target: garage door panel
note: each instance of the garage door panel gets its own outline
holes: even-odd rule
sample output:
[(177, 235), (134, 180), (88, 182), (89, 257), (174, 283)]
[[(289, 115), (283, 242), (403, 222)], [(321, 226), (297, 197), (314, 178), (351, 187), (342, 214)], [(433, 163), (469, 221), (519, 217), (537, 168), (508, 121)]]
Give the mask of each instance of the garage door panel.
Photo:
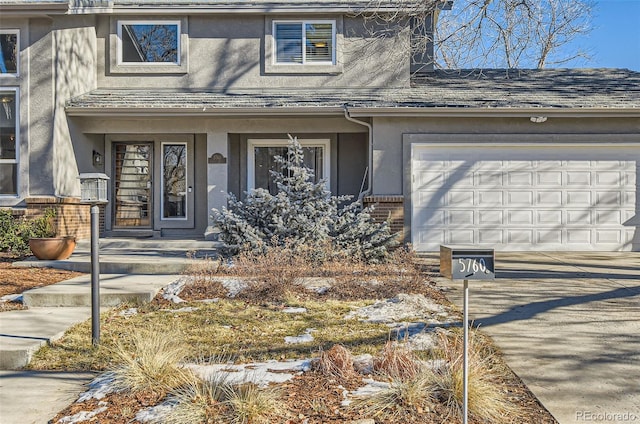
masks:
[(586, 244), (588, 245), (592, 243), (591, 230), (586, 230), (570, 229), (566, 231), (566, 238), (567, 244)]
[(595, 191), (595, 206), (601, 207), (604, 206), (621, 206), (624, 193), (617, 191)]
[(472, 190), (463, 191), (461, 190), (449, 191), (447, 206), (457, 207), (472, 206), (474, 205), (474, 191)]
[(618, 244), (622, 242), (624, 236), (624, 232), (613, 230), (596, 230), (596, 243), (603, 243)]
[(566, 201), (566, 206), (571, 206), (590, 207), (592, 204), (592, 193), (589, 191), (567, 191), (566, 196), (567, 200)]
[(463, 230), (459, 229), (457, 230), (452, 230), (448, 231), (448, 244), (475, 244), (474, 233), (473, 229)]
[(503, 185), (503, 172), (487, 171), (477, 171), (475, 174), (476, 179), (474, 182), (474, 186), (479, 186), (502, 187)]
[(571, 226), (590, 226), (593, 224), (592, 215), (591, 211), (587, 210), (566, 210), (566, 225)]
[(585, 171), (566, 171), (566, 185), (570, 187), (579, 187), (590, 188), (592, 185), (591, 172)]
[(605, 171), (595, 172), (595, 187), (619, 187), (624, 186), (625, 177), (625, 173), (621, 172)]
[(485, 207), (492, 206), (496, 207), (500, 206), (501, 207), (504, 203), (504, 193), (501, 191), (495, 191), (497, 190), (488, 191), (480, 190), (477, 192), (478, 206)]
[(546, 187), (544, 186), (556, 187), (562, 184), (562, 172), (558, 171), (539, 171), (535, 173), (536, 177), (536, 186), (539, 187)]
[(495, 209), (490, 210), (478, 210), (478, 225), (504, 225), (504, 211)]
[(449, 210), (447, 216), (447, 224), (454, 226), (461, 225), (463, 226), (471, 224), (475, 224), (474, 214), (474, 210)]
[(523, 147), (515, 145), (489, 148), (414, 145), (415, 152), (412, 167), (414, 174), (412, 189), (412, 224), (413, 240), (418, 250), (437, 250), (440, 244), (446, 243), (486, 245), (505, 250), (630, 250), (635, 236), (636, 247), (640, 241), (640, 231), (636, 236), (636, 228), (626, 222), (635, 222), (638, 205), (637, 189), (639, 150), (631, 148), (591, 147)]
[(563, 220), (562, 218), (563, 214), (561, 210), (536, 210), (536, 223), (543, 226), (559, 226), (563, 225)]
[(533, 204), (534, 195), (533, 191), (529, 190), (524, 191), (520, 190), (511, 190), (506, 193), (506, 206), (532, 206)]
[(478, 238), (477, 242), (480, 244), (504, 244), (504, 230), (486, 229), (478, 229)]
[(507, 223), (509, 225), (533, 225), (534, 213), (532, 210), (511, 210), (507, 211), (507, 218), (508, 216)]
[(598, 225), (604, 225), (609, 224), (618, 225), (622, 225), (626, 219), (623, 219), (623, 211), (619, 210), (595, 210), (595, 223)]
[(546, 229), (542, 230), (535, 230), (536, 244), (549, 244), (560, 245), (562, 242), (562, 230), (558, 229)]
[(507, 236), (507, 240), (506, 240), (508, 244), (524, 244), (531, 245), (534, 239), (533, 235), (534, 231), (530, 229), (510, 229), (506, 231)]
[(531, 187), (533, 184), (534, 177), (532, 172), (515, 171), (511, 171), (507, 173), (507, 185), (511, 187), (520, 186)]
[(546, 191), (537, 190), (536, 193), (536, 200), (535, 204), (540, 206), (549, 207), (561, 207), (563, 204), (563, 192), (560, 190), (550, 191)]

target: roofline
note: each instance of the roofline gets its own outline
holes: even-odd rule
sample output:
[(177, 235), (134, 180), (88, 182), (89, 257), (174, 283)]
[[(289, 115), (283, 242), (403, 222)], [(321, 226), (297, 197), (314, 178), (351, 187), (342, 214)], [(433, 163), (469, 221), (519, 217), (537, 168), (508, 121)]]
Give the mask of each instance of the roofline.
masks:
[(67, 106), (65, 110), (68, 116), (103, 117), (159, 117), (182, 116), (193, 116), (198, 117), (221, 116), (227, 117), (252, 115), (257, 116), (305, 116), (309, 115), (316, 116), (344, 116), (344, 107), (306, 108), (295, 107), (279, 108), (264, 108), (256, 107), (234, 108), (221, 108), (203, 107), (199, 108), (191, 107), (187, 108), (181, 107), (155, 108), (108, 107), (100, 108), (94, 108)]
[[(366, 5), (356, 6), (347, 4), (343, 5), (326, 5), (318, 4), (311, 6), (307, 4), (286, 5), (282, 4), (272, 4), (258, 5), (250, 3), (231, 5), (190, 5), (182, 4), (156, 6), (152, 4), (138, 5), (83, 6), (69, 6), (69, 14), (134, 14), (139, 15), (152, 14), (156, 15), (173, 14), (180, 12), (191, 14), (293, 14), (342, 13), (365, 13), (369, 12), (384, 13), (396, 13), (401, 12), (406, 9), (393, 4), (377, 4), (375, 8)], [(451, 8), (452, 2), (448, 1), (441, 4), (434, 5), (435, 10), (447, 10)]]
[(16, 4), (4, 4), (0, 3), (0, 11), (3, 15), (16, 16), (29, 16), (40, 15), (63, 14), (67, 13), (69, 6), (68, 2), (51, 1), (53, 2), (39, 2)]
[[(375, 117), (490, 117), (494, 118), (507, 117), (551, 117), (574, 118), (612, 117), (629, 118), (640, 117), (640, 108), (631, 108), (627, 109), (619, 108), (446, 108), (442, 107), (426, 108), (406, 108), (402, 107), (380, 108), (347, 107), (352, 117), (366, 118)], [(336, 107), (284, 107), (280, 108), (266, 107), (218, 108), (205, 106), (201, 108), (189, 107), (147, 108), (115, 107), (85, 107), (69, 106), (64, 109), (68, 116), (101, 117), (152, 117), (191, 116), (195, 117), (248, 115), (261, 116), (344, 116), (344, 106)]]

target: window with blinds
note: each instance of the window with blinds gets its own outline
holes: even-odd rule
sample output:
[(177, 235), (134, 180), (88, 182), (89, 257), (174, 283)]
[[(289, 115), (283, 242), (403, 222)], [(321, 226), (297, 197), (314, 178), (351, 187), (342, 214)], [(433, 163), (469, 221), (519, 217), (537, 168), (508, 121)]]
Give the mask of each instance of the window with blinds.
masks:
[(280, 21), (274, 22), (275, 54), (275, 59), (277, 64), (335, 64), (335, 21)]

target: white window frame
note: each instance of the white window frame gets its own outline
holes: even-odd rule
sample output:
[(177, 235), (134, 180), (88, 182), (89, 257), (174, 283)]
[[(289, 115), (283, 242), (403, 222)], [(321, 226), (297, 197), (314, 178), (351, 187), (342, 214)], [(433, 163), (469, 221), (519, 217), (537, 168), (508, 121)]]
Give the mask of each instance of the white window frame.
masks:
[[(188, 178), (189, 180), (189, 158), (188, 151), (189, 147), (187, 142), (161, 142), (160, 154), (161, 170), (161, 182), (160, 217), (161, 221), (187, 221), (189, 217), (189, 203), (188, 199), (189, 189), (188, 190), (189, 183)], [(164, 217), (164, 211), (165, 179), (164, 168), (164, 145), (185, 145), (185, 217)]]
[[(134, 66), (148, 66), (152, 67), (159, 66), (173, 66), (177, 67), (181, 66), (182, 54), (181, 37), (182, 39), (182, 26), (180, 20), (117, 20), (117, 65)], [(177, 62), (123, 62), (122, 37), (123, 25), (176, 25), (177, 27), (176, 41), (177, 45)]]
[[(17, 169), (15, 185), (16, 185), (16, 194), (0, 194), (0, 198), (16, 198), (20, 196), (20, 102), (19, 87), (0, 87), (0, 92), (9, 91), (13, 91), (15, 95), (15, 108), (16, 112), (15, 123), (15, 136), (16, 138), (15, 143), (16, 155), (15, 159), (0, 159), (0, 164), (15, 164)], [(4, 111), (0, 106), (0, 113), (4, 113)]]
[[(337, 24), (336, 20), (274, 20), (272, 23), (273, 45), (272, 58), (273, 56), (273, 65), (278, 66), (319, 66), (336, 65), (336, 59), (337, 41), (336, 32)], [(302, 63), (288, 62), (277, 62), (277, 48), (276, 25), (280, 23), (289, 24), (300, 24), (302, 28)], [(321, 61), (307, 62), (306, 59), (306, 32), (305, 28), (307, 24), (331, 24), (332, 28), (332, 44), (331, 61), (319, 62)]]
[(16, 34), (17, 38), (17, 46), (16, 69), (16, 73), (0, 73), (0, 78), (7, 77), (17, 78), (20, 74), (20, 50), (21, 46), (20, 31), (19, 29), (0, 29), (0, 34)]
[[(247, 158), (247, 191), (255, 190), (255, 147), (287, 147), (291, 143), (286, 139), (247, 139), (247, 146), (248, 153)], [(330, 172), (331, 168), (330, 159), (330, 145), (331, 143), (329, 139), (300, 139), (298, 140), (302, 147), (323, 147), (323, 179), (328, 190), (330, 189)]]

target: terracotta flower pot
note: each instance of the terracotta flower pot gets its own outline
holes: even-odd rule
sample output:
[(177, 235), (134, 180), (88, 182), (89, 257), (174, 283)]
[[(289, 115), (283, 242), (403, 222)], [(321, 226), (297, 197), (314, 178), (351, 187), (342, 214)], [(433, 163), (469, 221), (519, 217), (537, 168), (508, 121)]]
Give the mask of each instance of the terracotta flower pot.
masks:
[(60, 260), (69, 258), (75, 248), (76, 244), (75, 237), (70, 236), (66, 237), (40, 238), (33, 238), (29, 240), (29, 246), (35, 257), (41, 260)]

